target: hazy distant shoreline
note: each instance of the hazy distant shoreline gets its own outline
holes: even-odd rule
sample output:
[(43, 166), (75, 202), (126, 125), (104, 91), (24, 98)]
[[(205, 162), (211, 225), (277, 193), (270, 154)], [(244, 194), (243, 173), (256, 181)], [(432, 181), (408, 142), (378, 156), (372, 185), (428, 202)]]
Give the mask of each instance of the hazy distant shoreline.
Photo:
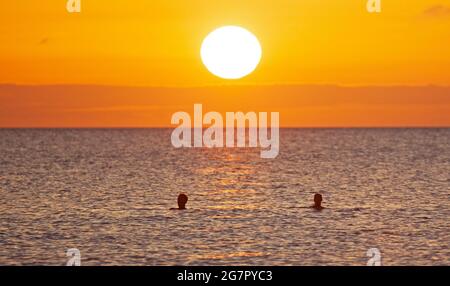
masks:
[(327, 85), (237, 85), (192, 87), (188, 88), (178, 87), (117, 87), (111, 86), (77, 85), (30, 86), (26, 85), (0, 85), (0, 127), (50, 127), (67, 128), (71, 127), (120, 128), (148, 128), (169, 127), (172, 114), (179, 111), (193, 112), (193, 105), (200, 102), (204, 107), (204, 112), (215, 111), (220, 113), (241, 111), (246, 112), (280, 112), (280, 127), (321, 128), (337, 127), (342, 128), (353, 127), (433, 127), (450, 126), (450, 86), (349, 86)]

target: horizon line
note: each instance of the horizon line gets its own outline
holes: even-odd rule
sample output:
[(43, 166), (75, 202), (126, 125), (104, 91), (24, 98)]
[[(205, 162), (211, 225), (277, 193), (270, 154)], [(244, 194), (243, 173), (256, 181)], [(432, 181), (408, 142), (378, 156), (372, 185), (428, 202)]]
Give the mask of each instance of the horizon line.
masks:
[[(393, 125), (391, 126), (296, 126), (298, 127), (292, 126), (277, 127), (280, 129), (449, 129), (450, 125), (446, 126), (421, 125), (413, 126), (414, 125), (408, 126)], [(178, 126), (153, 126), (155, 127), (149, 126), (148, 127), (142, 126), (107, 126), (103, 127), (99, 126), (86, 126), (60, 127), (56, 126), (40, 127), (1, 127), (0, 125), (0, 130), (25, 129), (37, 129), (35, 130), (44, 129), (87, 129), (85, 130), (94, 129), (157, 129), (173, 129)], [(210, 127), (204, 126), (203, 129), (206, 129)], [(244, 128), (248, 129), (249, 127)], [(223, 127), (224, 129), (227, 127)]]

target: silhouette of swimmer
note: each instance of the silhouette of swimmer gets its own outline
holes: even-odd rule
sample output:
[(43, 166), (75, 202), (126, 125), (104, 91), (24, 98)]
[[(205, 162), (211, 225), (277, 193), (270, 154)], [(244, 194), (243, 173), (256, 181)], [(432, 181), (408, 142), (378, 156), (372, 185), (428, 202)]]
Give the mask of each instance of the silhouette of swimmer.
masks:
[(314, 197), (314, 205), (310, 207), (316, 209), (314, 210), (319, 210), (319, 211), (325, 208), (321, 206), (322, 200), (322, 195), (320, 194), (315, 194)]
[(177, 200), (178, 206), (178, 208), (172, 208), (169, 210), (185, 210), (186, 208), (185, 206), (188, 200), (188, 196), (182, 193), (182, 194), (179, 195)]

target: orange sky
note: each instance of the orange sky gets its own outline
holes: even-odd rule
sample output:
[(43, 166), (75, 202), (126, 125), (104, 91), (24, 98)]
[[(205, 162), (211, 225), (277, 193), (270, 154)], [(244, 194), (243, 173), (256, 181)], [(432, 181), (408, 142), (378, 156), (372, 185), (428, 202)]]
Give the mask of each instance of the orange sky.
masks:
[[(246, 108), (250, 111), (279, 111), (282, 126), (450, 126), (450, 93), (448, 88), (438, 89), (426, 87), (387, 89), (371, 87), (362, 88), (356, 92), (336, 86), (412, 86), (433, 85), (450, 86), (450, 0), (384, 0), (382, 14), (370, 14), (365, 10), (366, 0), (242, 1), (233, 0), (201, 1), (152, 1), (142, 0), (128, 1), (82, 0), (82, 14), (69, 14), (65, 9), (66, 0), (48, 0), (44, 1), (0, 1), (0, 84), (34, 85), (31, 90), (18, 88), (12, 94), (10, 86), (0, 86), (0, 127), (22, 126), (167, 126), (175, 107), (190, 110), (198, 92), (210, 92), (199, 102), (223, 111), (225, 106), (232, 108)], [(204, 67), (200, 59), (199, 51), (202, 40), (211, 30), (224, 25), (240, 25), (252, 31), (260, 40), (263, 51), (262, 61), (254, 73), (240, 80), (228, 81), (213, 76)], [(96, 93), (97, 87), (84, 87), (83, 94), (68, 95), (80, 89), (80, 85), (129, 86), (152, 87), (138, 95), (128, 94), (130, 90), (118, 88), (108, 91), (111, 97)], [(66, 94), (62, 91), (57, 103), (52, 90), (45, 85), (68, 85)], [(165, 94), (155, 87), (172, 87), (171, 92)], [(240, 104), (235, 98), (244, 98), (249, 101), (245, 107)], [(236, 86), (232, 96), (223, 85)], [(318, 90), (305, 89), (303, 85), (316, 85)], [(262, 104), (258, 98), (262, 93), (266, 103)], [(333, 85), (335, 89), (326, 89), (326, 84)], [(211, 86), (203, 89), (185, 88)], [(78, 100), (82, 109), (76, 109)]]

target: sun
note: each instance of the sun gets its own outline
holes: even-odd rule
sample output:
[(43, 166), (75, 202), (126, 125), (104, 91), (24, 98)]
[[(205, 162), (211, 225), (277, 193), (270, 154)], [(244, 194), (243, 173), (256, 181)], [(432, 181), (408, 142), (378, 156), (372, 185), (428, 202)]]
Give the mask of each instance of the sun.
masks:
[(223, 26), (211, 32), (203, 41), (200, 52), (202, 61), (208, 70), (213, 74), (224, 79), (238, 79), (246, 76), (255, 70), (261, 60), (262, 52), (261, 46), (256, 36), (244, 28), (237, 26)]

